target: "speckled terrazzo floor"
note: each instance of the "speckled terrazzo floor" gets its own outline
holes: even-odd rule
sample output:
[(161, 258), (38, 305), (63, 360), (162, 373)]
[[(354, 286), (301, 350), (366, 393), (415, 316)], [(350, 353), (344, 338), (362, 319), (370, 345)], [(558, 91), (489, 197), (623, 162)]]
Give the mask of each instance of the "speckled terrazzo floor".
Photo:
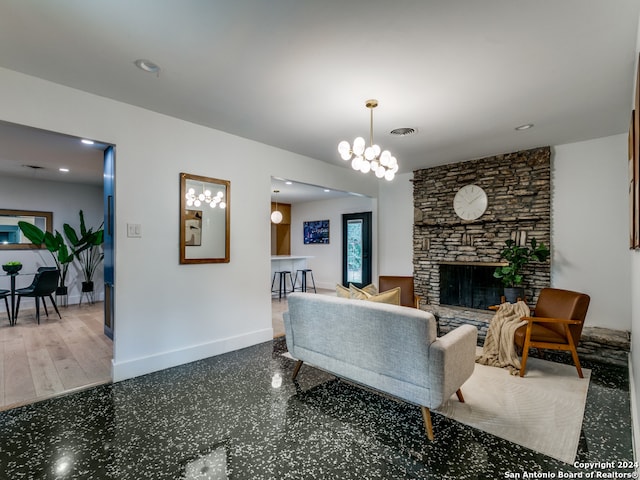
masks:
[[(523, 478), (525, 472), (583, 473), (596, 471), (565, 464), (434, 413), (435, 442), (426, 440), (420, 410), (347, 384), (311, 367), (304, 366), (295, 384), (290, 379), (294, 362), (282, 356), (283, 340), (275, 341), (115, 384), (100, 387), (0, 413), (0, 479), (8, 479), (197, 479), (384, 479), (407, 478), (434, 479), (478, 479)], [(612, 462), (632, 460), (631, 425), (629, 410), (628, 374), (625, 368), (585, 364), (592, 372), (577, 462)], [(629, 472), (621, 468), (597, 470)]]

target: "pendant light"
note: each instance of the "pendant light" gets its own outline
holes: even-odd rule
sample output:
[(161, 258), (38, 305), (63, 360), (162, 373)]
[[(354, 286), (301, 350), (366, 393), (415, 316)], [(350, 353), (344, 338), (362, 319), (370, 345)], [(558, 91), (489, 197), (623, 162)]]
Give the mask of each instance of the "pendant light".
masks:
[(365, 106), (370, 110), (370, 143), (367, 148), (363, 137), (357, 137), (354, 141), (352, 146), (348, 141), (341, 141), (338, 146), (338, 151), (342, 159), (346, 161), (352, 160), (351, 165), (354, 170), (358, 170), (363, 173), (373, 172), (379, 178), (384, 178), (389, 181), (393, 180), (398, 169), (397, 159), (387, 150), (382, 151), (380, 147), (373, 142), (373, 109), (378, 106), (378, 101), (374, 99), (366, 100)]
[(271, 222), (275, 224), (278, 224), (282, 222), (283, 218), (283, 217), (282, 213), (278, 210), (278, 206), (277, 197), (279, 190), (274, 190), (275, 196), (275, 205), (276, 203), (275, 209), (271, 214)]

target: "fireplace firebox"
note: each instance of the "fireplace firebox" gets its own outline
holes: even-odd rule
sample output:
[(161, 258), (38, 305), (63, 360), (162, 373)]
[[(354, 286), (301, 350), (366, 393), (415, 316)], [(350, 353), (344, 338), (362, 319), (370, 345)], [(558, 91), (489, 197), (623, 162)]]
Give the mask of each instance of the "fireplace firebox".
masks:
[(446, 305), (485, 310), (492, 305), (498, 304), (503, 293), (503, 286), (500, 280), (493, 277), (493, 273), (499, 264), (459, 263), (440, 263), (439, 268), (440, 305)]

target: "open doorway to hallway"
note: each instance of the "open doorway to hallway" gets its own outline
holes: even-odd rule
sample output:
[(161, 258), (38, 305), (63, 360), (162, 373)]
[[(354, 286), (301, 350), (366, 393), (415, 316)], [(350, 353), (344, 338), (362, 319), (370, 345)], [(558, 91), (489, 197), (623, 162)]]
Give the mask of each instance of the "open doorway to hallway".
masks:
[[(33, 299), (23, 298), (15, 326), (10, 326), (3, 308), (0, 312), (0, 410), (28, 403), (97, 384), (111, 381), (111, 367), (113, 355), (113, 342), (104, 334), (105, 314), (102, 283), (103, 265), (99, 266), (94, 278), (96, 303), (87, 303), (88, 297), (81, 292), (82, 266), (75, 261), (69, 264), (67, 279), (68, 295), (56, 299), (63, 319), (59, 319), (47, 298), (48, 317), (42, 312), (40, 324), (36, 321)], [(89, 145), (82, 143), (80, 138), (0, 121), (0, 207), (13, 210), (48, 212), (52, 214), (53, 234), (56, 230), (64, 234), (63, 224), (68, 223), (78, 231), (79, 211), (83, 210), (87, 226), (97, 228), (103, 221), (107, 210), (103, 198), (104, 167), (105, 149), (114, 147), (100, 142)], [(53, 252), (27, 246), (0, 245), (0, 264), (10, 261), (19, 261), (24, 265), (15, 282), (16, 289), (29, 286), (38, 267), (55, 265)], [(9, 289), (9, 277), (0, 273), (0, 289)]]

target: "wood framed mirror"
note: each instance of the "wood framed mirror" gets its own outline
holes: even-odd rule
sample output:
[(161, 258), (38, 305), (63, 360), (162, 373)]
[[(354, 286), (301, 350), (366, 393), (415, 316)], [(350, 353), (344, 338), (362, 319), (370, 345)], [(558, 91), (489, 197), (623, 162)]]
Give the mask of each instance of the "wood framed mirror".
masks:
[(225, 263), (230, 262), (230, 181), (184, 173), (180, 173), (180, 264)]
[(30, 240), (25, 237), (18, 226), (18, 222), (23, 221), (30, 223), (38, 227), (43, 231), (53, 233), (52, 212), (18, 210), (0, 209), (0, 250), (42, 249), (47, 248), (43, 245), (33, 245)]

